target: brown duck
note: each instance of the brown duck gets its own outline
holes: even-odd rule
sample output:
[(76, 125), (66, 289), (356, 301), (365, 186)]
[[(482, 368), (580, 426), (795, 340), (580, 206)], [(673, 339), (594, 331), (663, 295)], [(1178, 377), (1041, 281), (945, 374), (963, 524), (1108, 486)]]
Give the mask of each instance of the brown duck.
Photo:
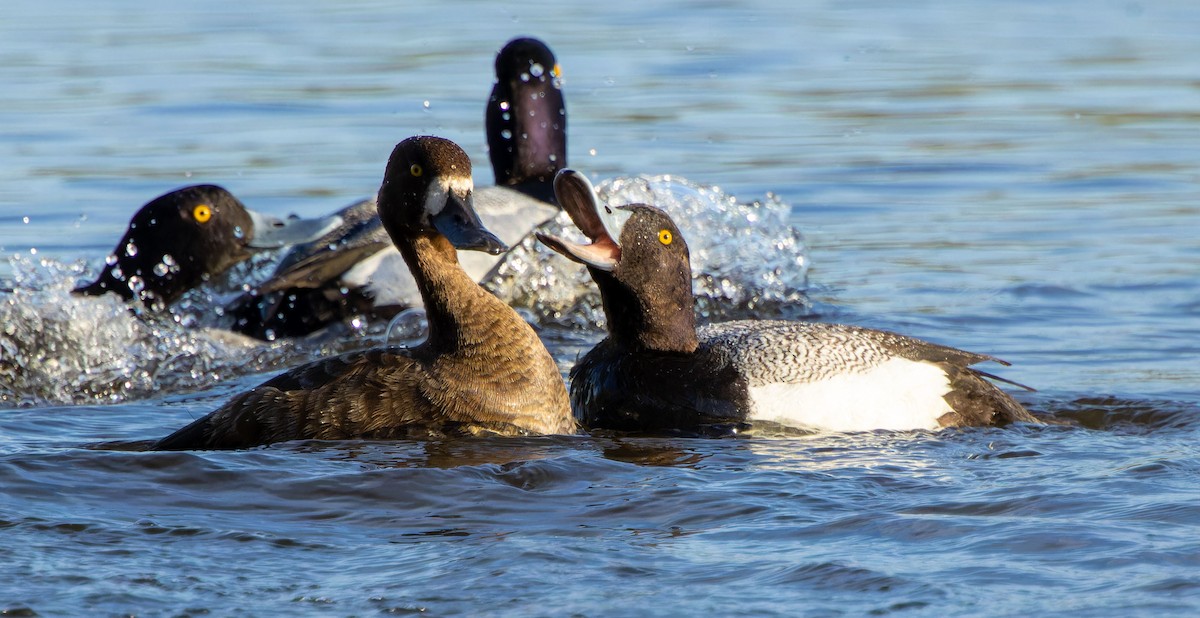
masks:
[(225, 406), (158, 441), (152, 448), (166, 450), (240, 448), (298, 439), (399, 438), (488, 433), (511, 435), (572, 433), (575, 429), (565, 388), (554, 361), (531, 328), (511, 308), (478, 286), (461, 268), (454, 248), (501, 252), (504, 245), (482, 226), (472, 204), (472, 167), (466, 154), (453, 142), (435, 137), (412, 137), (398, 144), (392, 153), (378, 197), (379, 217), (415, 277), (428, 315), (429, 337), (418, 347), (373, 349), (323, 360), (288, 371), (231, 400)]

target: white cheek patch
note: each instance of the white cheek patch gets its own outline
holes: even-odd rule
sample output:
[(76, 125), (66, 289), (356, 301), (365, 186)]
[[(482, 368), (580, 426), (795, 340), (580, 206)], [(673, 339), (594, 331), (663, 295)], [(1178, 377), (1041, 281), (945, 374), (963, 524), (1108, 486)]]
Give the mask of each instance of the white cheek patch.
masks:
[(430, 185), (427, 189), (424, 210), (431, 217), (435, 216), (443, 210), (450, 194), (467, 195), (473, 190), (473, 182), (471, 178), (459, 176), (439, 176), (432, 179)]
[(929, 363), (894, 358), (863, 372), (843, 373), (820, 381), (796, 384), (774, 383), (751, 387), (749, 393), (753, 408), (749, 420), (769, 421), (792, 427), (840, 432), (849, 431), (939, 429), (938, 418), (952, 410), (943, 397), (950, 389), (948, 378), (941, 368)]

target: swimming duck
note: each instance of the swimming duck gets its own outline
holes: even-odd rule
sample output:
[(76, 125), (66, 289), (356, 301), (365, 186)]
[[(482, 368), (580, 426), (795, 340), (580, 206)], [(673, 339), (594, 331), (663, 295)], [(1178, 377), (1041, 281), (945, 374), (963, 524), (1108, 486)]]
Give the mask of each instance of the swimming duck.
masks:
[[(349, 206), (338, 212), (345, 225), (310, 243), (296, 246), (278, 265), (272, 277), (251, 292), (235, 300), (226, 311), (234, 320), (232, 330), (262, 339), (305, 335), (351, 315), (368, 314), (386, 318), (420, 302), (417, 287), (375, 214), (376, 204), (370, 199)], [(536, 38), (517, 38), (504, 45), (495, 60), (496, 81), (486, 106), (485, 121), (489, 150), (496, 186), (476, 189), (475, 207), (486, 227), (510, 246), (521, 240), (531, 229), (558, 214), (553, 192), (553, 175), (566, 164), (566, 113), (560, 78), (562, 73), (551, 50)], [(481, 252), (461, 255), (462, 266), (477, 281), (490, 271), (499, 258)]]
[(128, 300), (139, 299), (149, 308), (161, 310), (188, 291), (249, 257), (254, 250), (271, 249), (320, 237), (341, 222), (334, 217), (310, 220), (295, 219), (283, 220), (251, 211), (224, 188), (214, 185), (193, 185), (174, 190), (158, 197), (141, 207), (131, 220), (126, 232), (106, 261), (105, 267), (94, 282), (76, 287), (72, 293), (86, 295), (116, 294)]
[(663, 211), (643, 203), (619, 207), (619, 214), (629, 217), (620, 228), (601, 207), (586, 177), (572, 170), (563, 170), (555, 182), (559, 202), (592, 243), (583, 245), (538, 233), (539, 240), (567, 258), (585, 264), (601, 293), (609, 334), (577, 363), (570, 373), (572, 406), (585, 427), (628, 431), (699, 430), (711, 425), (744, 426), (762, 422), (806, 429), (834, 431), (928, 429), (1038, 421), (1016, 401), (985, 378), (997, 378), (969, 367), (978, 362), (1000, 360), (884, 331), (835, 324), (786, 321), (738, 321), (695, 328), (688, 247), (679, 228)]
[(323, 360), (288, 371), (235, 398), (221, 408), (155, 443), (153, 448), (167, 450), (240, 448), (298, 439), (395, 438), (477, 433), (522, 434), (571, 433), (575, 428), (565, 387), (552, 357), (529, 326), (511, 308), (481, 288), (460, 266), (455, 248), (499, 253), (506, 247), (483, 227), (473, 208), (471, 165), (468, 156), (452, 141), (434, 137), (412, 137), (398, 144), (390, 157), (378, 196), (379, 218), (412, 271), (427, 312), (429, 335), (425, 342), (414, 348), (391, 347), (357, 352)]

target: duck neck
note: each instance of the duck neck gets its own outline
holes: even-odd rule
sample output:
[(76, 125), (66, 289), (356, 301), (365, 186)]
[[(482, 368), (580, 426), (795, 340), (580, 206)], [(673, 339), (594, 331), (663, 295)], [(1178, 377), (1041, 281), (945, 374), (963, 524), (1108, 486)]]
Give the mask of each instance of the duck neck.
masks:
[(691, 354), (698, 348), (695, 324), (694, 298), (689, 289), (686, 294), (673, 295), (639, 294), (607, 272), (589, 269), (601, 292), (605, 314), (608, 322), (609, 338), (618, 345), (631, 349)]
[(480, 347), (465, 345), (487, 341), (497, 314), (489, 310), (492, 305), (505, 305), (478, 285), (460, 266), (456, 250), (447, 239), (439, 234), (426, 233), (401, 238), (396, 244), (414, 277), (424, 303), (429, 329), (426, 345), (445, 355)]

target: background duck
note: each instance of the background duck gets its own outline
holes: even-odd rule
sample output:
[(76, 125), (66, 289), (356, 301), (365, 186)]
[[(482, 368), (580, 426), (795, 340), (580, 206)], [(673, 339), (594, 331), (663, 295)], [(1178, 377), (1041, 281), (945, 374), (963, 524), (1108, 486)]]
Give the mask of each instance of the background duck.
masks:
[(336, 217), (309, 220), (293, 219), (285, 220), (261, 214), (248, 209), (226, 189), (215, 185), (194, 185), (177, 189), (160, 196), (141, 207), (131, 220), (125, 234), (108, 257), (101, 273), (92, 283), (75, 287), (73, 293), (87, 295), (116, 294), (128, 300), (138, 299), (151, 309), (162, 310), (184, 293), (246, 259), (256, 250), (273, 249), (319, 237), (341, 223)]
[(602, 210), (589, 182), (582, 174), (565, 169), (555, 182), (560, 203), (592, 243), (584, 246), (540, 233), (538, 239), (566, 257), (585, 264), (601, 292), (609, 336), (587, 353), (571, 371), (571, 403), (585, 427), (624, 430), (699, 429), (712, 424), (750, 425), (765, 422), (806, 429), (840, 431), (883, 429), (904, 430), (1038, 421), (1018, 403), (984, 377), (995, 377), (970, 368), (971, 364), (997, 359), (883, 331), (834, 324), (781, 321), (738, 321), (695, 328), (688, 247), (677, 225), (661, 210), (642, 204), (619, 207), (629, 216), (618, 232)]
[(295, 439), (385, 438), (490, 432), (503, 434), (570, 433), (575, 428), (565, 388), (555, 363), (531, 328), (512, 309), (480, 287), (460, 266), (455, 248), (500, 253), (506, 247), (483, 227), (473, 208), (471, 165), (468, 157), (455, 143), (436, 137), (412, 137), (398, 144), (390, 157), (378, 197), (380, 219), (412, 272), (426, 309), (430, 330), (427, 340), (418, 347), (374, 349), (322, 360), (284, 373), (231, 400), (225, 406), (155, 443), (154, 448), (163, 450), (238, 448)]
[[(232, 330), (262, 339), (305, 335), (352, 315), (365, 314), (388, 318), (403, 309), (420, 304), (419, 292), (400, 255), (396, 252), (376, 214), (375, 199), (368, 199), (338, 211), (345, 223), (320, 239), (294, 248), (278, 265), (273, 276), (252, 291), (236, 299), (226, 311), (233, 316)], [(535, 38), (519, 38), (509, 41), (495, 57), (496, 82), (489, 97), (485, 114), (486, 133), (496, 186), (478, 189), (474, 196), (476, 208), (485, 225), (510, 247), (557, 212), (552, 184), (554, 175), (567, 161), (565, 104), (561, 87), (561, 71), (550, 48)], [(462, 266), (476, 281), (484, 277), (499, 258), (478, 252), (461, 256)]]

